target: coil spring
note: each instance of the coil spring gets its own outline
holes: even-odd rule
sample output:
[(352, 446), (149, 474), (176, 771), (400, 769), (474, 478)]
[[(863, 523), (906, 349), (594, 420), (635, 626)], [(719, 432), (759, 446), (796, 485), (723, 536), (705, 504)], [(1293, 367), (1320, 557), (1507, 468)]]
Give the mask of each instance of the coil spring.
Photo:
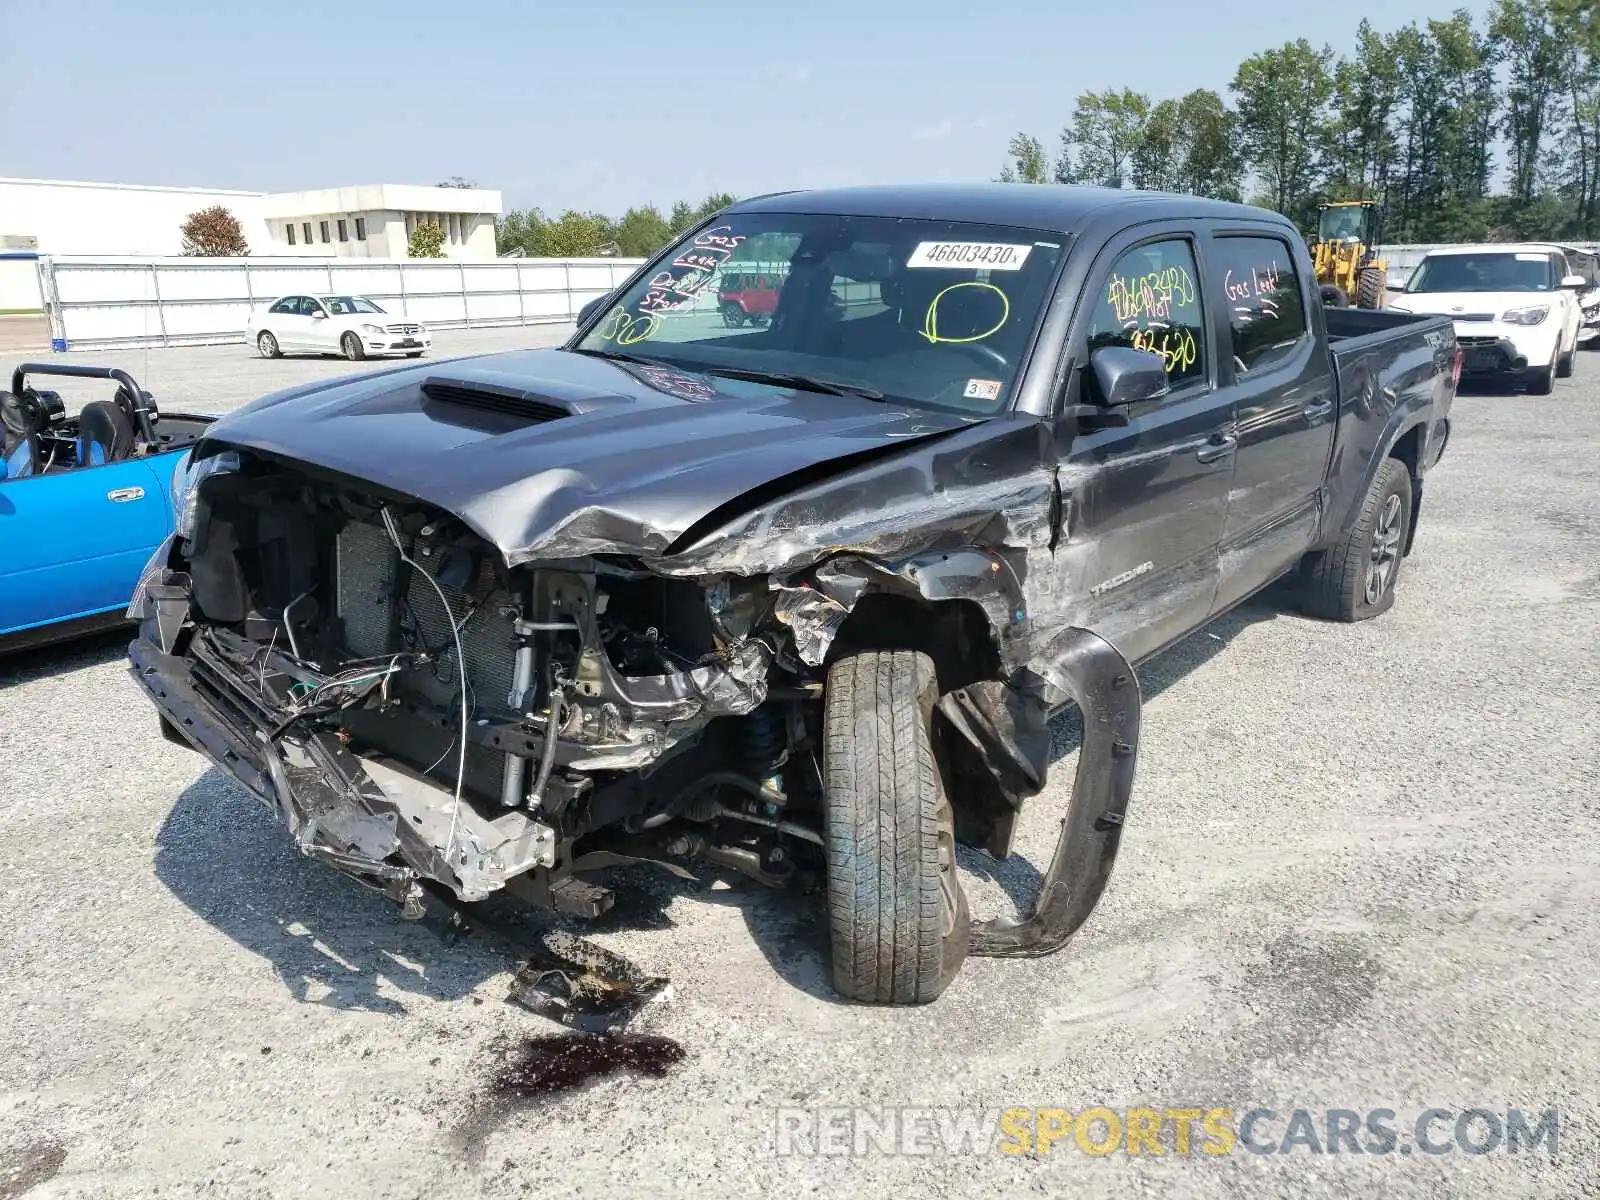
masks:
[(754, 779), (764, 781), (773, 775), (785, 745), (785, 732), (782, 709), (772, 704), (763, 704), (748, 714), (743, 723), (741, 749), (741, 755), (746, 773)]

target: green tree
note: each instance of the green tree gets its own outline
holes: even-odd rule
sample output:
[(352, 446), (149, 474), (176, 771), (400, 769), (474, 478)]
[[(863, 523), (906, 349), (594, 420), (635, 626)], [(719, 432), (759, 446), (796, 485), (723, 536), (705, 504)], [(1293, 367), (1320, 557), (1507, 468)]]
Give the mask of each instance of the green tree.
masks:
[(692, 226), (698, 219), (693, 205), (686, 201), (679, 201), (675, 203), (669, 215), (668, 220), (671, 232), (674, 237), (678, 236)]
[(1506, 107), (1502, 131), (1508, 142), (1512, 197), (1524, 205), (1531, 205), (1541, 182), (1542, 153), (1546, 135), (1559, 119), (1559, 106), (1564, 98), (1560, 75), (1565, 49), (1558, 27), (1544, 0), (1498, 0), (1490, 21), (1490, 34), (1507, 66)]
[(599, 213), (568, 210), (544, 226), (540, 242), (540, 256), (559, 258), (590, 257), (599, 255), (602, 247), (613, 240), (611, 222)]
[(671, 240), (672, 233), (666, 218), (653, 206), (648, 206), (629, 208), (613, 230), (619, 254), (625, 257), (648, 257), (663, 247)]
[(231, 257), (248, 256), (249, 248), (241, 224), (227, 207), (216, 205), (190, 214), (180, 226), (183, 255), (198, 257)]
[(728, 192), (718, 192), (710, 195), (699, 205), (695, 212), (695, 221), (704, 220), (725, 208), (737, 202), (737, 198)]
[(1589, 61), (1600, 60), (1600, 6), (1593, 0), (1550, 0), (1549, 6), (1552, 17), (1568, 38), (1574, 42)]
[(414, 228), (409, 238), (407, 251), (408, 257), (438, 259), (445, 257), (443, 248), (446, 236), (443, 227), (433, 222), (419, 222)]
[(536, 208), (527, 210), (514, 210), (496, 221), (496, 242), (497, 254), (504, 255), (520, 250), (524, 256), (536, 257), (542, 254), (543, 231), (547, 221), (541, 210)]
[(1326, 188), (1331, 198), (1341, 200), (1385, 197), (1397, 150), (1392, 124), (1399, 101), (1400, 79), (1393, 43), (1364, 20), (1358, 26), (1356, 56), (1340, 60), (1334, 69), (1333, 107), (1323, 159), (1328, 173)]
[(1264, 185), (1270, 205), (1278, 211), (1304, 219), (1315, 198), (1321, 148), (1327, 141), (1328, 110), (1334, 87), (1331, 48), (1315, 49), (1303, 38), (1243, 60), (1229, 89), (1236, 95), (1239, 141), (1245, 154)]
[(1145, 94), (1125, 88), (1101, 93), (1085, 92), (1079, 96), (1070, 124), (1061, 131), (1061, 150), (1055, 177), (1060, 183), (1087, 183), (1121, 187), (1132, 174), (1134, 154), (1140, 143), (1150, 112), (1150, 99)]
[(1196, 195), (1235, 201), (1240, 199), (1240, 180), (1243, 170), (1243, 160), (1237, 144), (1237, 119), (1216, 92), (1208, 89), (1196, 89), (1179, 100), (1177, 117), (1182, 135), (1178, 174), (1179, 190)]
[(1020, 132), (1012, 136), (1007, 152), (1012, 161), (1003, 167), (997, 179), (998, 182), (1017, 182), (1033, 184), (1043, 184), (1051, 182), (1051, 171), (1044, 148), (1038, 138)]
[(1141, 189), (1165, 191), (1182, 191), (1181, 170), (1185, 139), (1179, 102), (1166, 98), (1150, 108), (1131, 151), (1129, 173), (1133, 187)]

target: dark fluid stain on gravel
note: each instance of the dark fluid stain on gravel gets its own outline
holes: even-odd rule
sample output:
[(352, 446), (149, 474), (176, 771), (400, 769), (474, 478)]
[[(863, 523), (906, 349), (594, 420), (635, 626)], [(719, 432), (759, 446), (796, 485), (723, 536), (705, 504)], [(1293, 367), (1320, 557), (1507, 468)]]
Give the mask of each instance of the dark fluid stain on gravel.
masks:
[(68, 1156), (66, 1146), (52, 1139), (43, 1139), (9, 1151), (0, 1152), (0, 1200), (12, 1200), (55, 1177)]
[(686, 1056), (681, 1044), (664, 1037), (640, 1034), (602, 1035), (574, 1033), (533, 1037), (522, 1043), (490, 1083), (490, 1093), (501, 1099), (535, 1099), (578, 1088), (593, 1079), (625, 1070), (660, 1079)]

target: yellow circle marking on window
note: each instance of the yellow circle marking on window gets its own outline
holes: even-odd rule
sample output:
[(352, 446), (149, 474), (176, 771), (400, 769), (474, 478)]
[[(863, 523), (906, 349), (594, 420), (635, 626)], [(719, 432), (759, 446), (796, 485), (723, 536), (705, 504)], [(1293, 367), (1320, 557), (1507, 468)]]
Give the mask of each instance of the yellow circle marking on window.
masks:
[[(979, 342), (991, 336), (1000, 330), (1009, 318), (1009, 300), (1004, 291), (996, 285), (981, 281), (964, 281), (949, 285), (936, 294), (927, 309), (921, 335), (933, 344), (958, 344)], [(1000, 319), (994, 326), (974, 336), (955, 338), (941, 336), (937, 330), (938, 308), (943, 299), (951, 293), (964, 288), (977, 288), (992, 291), (1000, 297), (1002, 308)]]

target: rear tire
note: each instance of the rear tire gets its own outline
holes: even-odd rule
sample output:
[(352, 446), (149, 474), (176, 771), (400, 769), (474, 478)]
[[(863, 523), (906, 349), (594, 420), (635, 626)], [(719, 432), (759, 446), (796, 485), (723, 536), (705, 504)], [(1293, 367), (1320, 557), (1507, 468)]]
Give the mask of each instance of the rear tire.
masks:
[(825, 830), (833, 983), (846, 999), (879, 1004), (921, 1004), (937, 999), (958, 972), (967, 954), (970, 930), (967, 903), (957, 877), (953, 813), (935, 757), (929, 728), (938, 692), (934, 663), (924, 654), (909, 651), (869, 651), (841, 659), (828, 671), (824, 747), (826, 789)]
[(268, 331), (262, 331), (257, 338), (258, 351), (261, 357), (267, 359), (282, 358), (281, 348), (274, 335)]
[(363, 361), (366, 357), (366, 353), (360, 338), (352, 332), (344, 334), (341, 340), (341, 347), (344, 357), (350, 361)]
[(724, 325), (729, 328), (739, 328), (744, 324), (745, 314), (738, 304), (729, 301), (722, 306), (721, 313)]
[(1392, 606), (1412, 519), (1412, 483), (1408, 467), (1398, 459), (1385, 458), (1363, 500), (1356, 522), (1338, 545), (1308, 556), (1302, 568), (1302, 610), (1312, 616), (1351, 623), (1377, 616)]
[(1358, 308), (1375, 310), (1383, 307), (1386, 288), (1385, 272), (1374, 266), (1360, 268), (1357, 273), (1356, 292), (1356, 304)]

